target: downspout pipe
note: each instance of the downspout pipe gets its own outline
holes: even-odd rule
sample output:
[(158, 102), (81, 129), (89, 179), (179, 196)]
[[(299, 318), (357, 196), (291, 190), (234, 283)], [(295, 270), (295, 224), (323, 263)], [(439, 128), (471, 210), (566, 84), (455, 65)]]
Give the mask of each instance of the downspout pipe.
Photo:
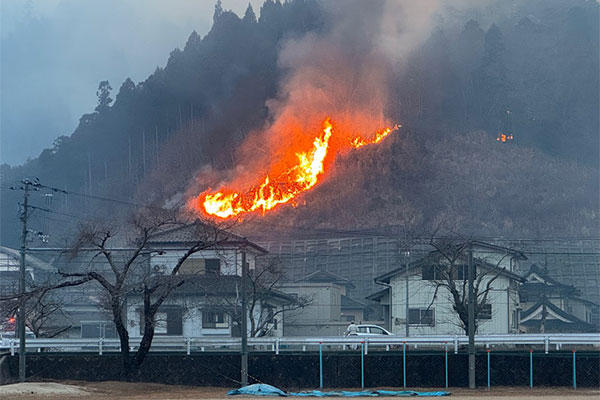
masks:
[(375, 284), (383, 286), (389, 289), (389, 322), (389, 330), (392, 331), (392, 324), (393, 320), (392, 313), (392, 286), (388, 283), (381, 281), (376, 278), (374, 278), (374, 282)]

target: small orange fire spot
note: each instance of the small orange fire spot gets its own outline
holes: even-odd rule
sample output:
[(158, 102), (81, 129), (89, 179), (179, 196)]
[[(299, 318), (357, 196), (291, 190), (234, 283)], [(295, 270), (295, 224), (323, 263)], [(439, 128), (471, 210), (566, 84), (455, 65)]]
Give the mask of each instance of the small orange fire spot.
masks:
[(497, 141), (500, 142), (505, 142), (513, 140), (513, 136), (514, 135), (510, 134), (499, 133), (497, 137)]
[[(260, 183), (245, 191), (223, 188), (216, 192), (206, 191), (197, 196), (191, 203), (192, 208), (203, 213), (208, 216), (225, 219), (237, 216), (244, 213), (259, 212), (263, 214), (281, 204), (290, 202), (294, 205), (293, 199), (298, 195), (314, 187), (325, 170), (324, 161), (331, 147), (330, 140), (334, 134), (334, 126), (331, 118), (325, 118), (322, 133), (314, 138), (311, 150), (295, 153), (290, 166), (274, 176), (266, 175)], [(400, 128), (400, 125), (378, 131), (373, 139), (365, 139), (358, 137), (350, 141), (350, 148), (359, 148), (365, 145), (379, 143), (392, 132)], [(332, 153), (339, 151), (344, 149), (334, 149)], [(281, 163), (287, 162), (281, 159)]]
[(350, 144), (355, 148), (359, 148), (366, 145), (371, 144), (375, 144), (380, 142), (387, 136), (391, 133), (401, 128), (401, 124), (397, 124), (392, 128), (388, 128), (381, 130), (377, 132), (375, 138), (368, 140), (363, 139), (358, 137), (350, 141)]

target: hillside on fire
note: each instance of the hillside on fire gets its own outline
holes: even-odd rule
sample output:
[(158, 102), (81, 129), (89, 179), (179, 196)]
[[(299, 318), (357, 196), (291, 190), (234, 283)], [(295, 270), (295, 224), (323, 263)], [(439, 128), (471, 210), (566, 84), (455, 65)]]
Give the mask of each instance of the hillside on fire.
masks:
[[(575, 0), (567, 2), (559, 0), (409, 3), (384, 1), (266, 0), (258, 11), (249, 6), (243, 16), (230, 11), (225, 0), (216, 2), (212, 27), (204, 37), (194, 32), (143, 82), (99, 82), (96, 108), (81, 116), (74, 132), (56, 138), (53, 146), (21, 165), (2, 164), (0, 171), (3, 189), (29, 175), (73, 195), (44, 197), (51, 214), (36, 211), (31, 221), (59, 244), (82, 217), (117, 220), (138, 204), (185, 209), (205, 218), (238, 220), (249, 233), (277, 227), (350, 229), (395, 226), (428, 232), (443, 223), (456, 231), (476, 235), (526, 237), (593, 237), (599, 232), (599, 42), (598, 1)], [(18, 242), (17, 192), (1, 190), (1, 243), (13, 246)]]

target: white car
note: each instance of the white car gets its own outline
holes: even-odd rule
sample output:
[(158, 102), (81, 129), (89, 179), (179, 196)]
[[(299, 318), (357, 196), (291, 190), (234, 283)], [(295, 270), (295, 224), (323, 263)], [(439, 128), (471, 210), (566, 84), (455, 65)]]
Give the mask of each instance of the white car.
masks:
[(357, 325), (357, 332), (346, 335), (349, 336), (363, 336), (367, 337), (378, 336), (388, 336), (393, 334), (378, 325), (363, 324), (359, 324), (361, 325)]

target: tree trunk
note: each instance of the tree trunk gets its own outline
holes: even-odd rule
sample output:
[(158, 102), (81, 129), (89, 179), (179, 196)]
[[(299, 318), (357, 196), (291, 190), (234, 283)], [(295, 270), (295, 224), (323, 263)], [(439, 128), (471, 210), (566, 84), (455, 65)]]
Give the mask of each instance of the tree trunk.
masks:
[(157, 301), (157, 303), (152, 305), (151, 302), (151, 292), (145, 287), (144, 294), (144, 324), (143, 335), (138, 349), (130, 365), (130, 374), (138, 371), (150, 350), (155, 332), (155, 316), (162, 302), (163, 301)]
[(122, 316), (120, 310), (114, 312), (114, 321), (115, 327), (119, 336), (120, 341), (121, 353), (121, 359), (122, 369), (121, 374), (125, 379), (129, 379), (130, 371), (130, 358), (129, 339), (129, 335), (126, 327), (123, 321)]

